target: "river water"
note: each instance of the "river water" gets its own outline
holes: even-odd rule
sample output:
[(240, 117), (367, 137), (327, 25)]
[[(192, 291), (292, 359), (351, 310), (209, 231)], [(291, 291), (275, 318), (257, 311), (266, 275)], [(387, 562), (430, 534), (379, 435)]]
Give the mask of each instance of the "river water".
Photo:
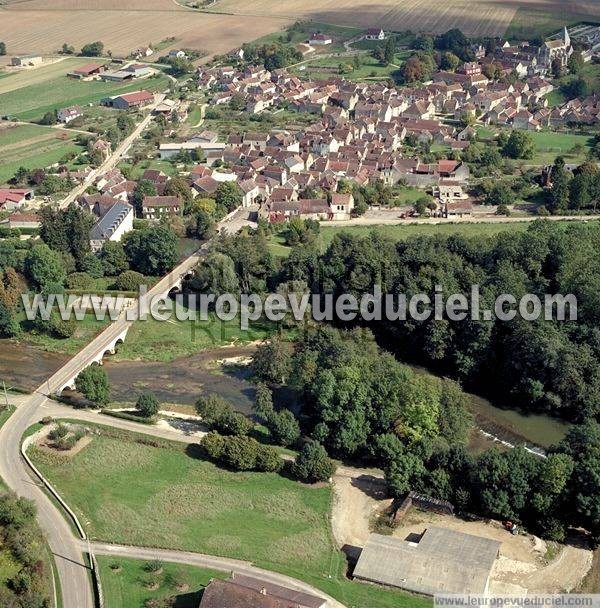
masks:
[[(243, 370), (229, 367), (226, 373), (214, 360), (250, 356), (253, 346), (237, 346), (203, 351), (195, 355), (168, 362), (121, 361), (117, 363), (106, 358), (104, 365), (110, 381), (114, 400), (134, 402), (141, 391), (152, 390), (162, 402), (193, 405), (202, 392), (219, 394), (231, 402), (242, 412), (249, 413), (254, 399), (254, 389)], [(469, 394), (468, 406), (475, 417), (477, 426), (482, 432), (473, 441), (475, 449), (482, 449), (488, 446), (496, 439), (511, 445), (530, 445), (545, 448), (561, 440), (569, 427), (568, 423), (543, 415), (528, 415), (512, 409), (500, 407), (477, 395)], [(63, 355), (45, 352), (26, 344), (17, 344), (0, 339), (0, 383), (5, 380), (6, 385), (27, 390), (35, 389), (68, 359)], [(424, 373), (423, 368), (414, 367), (415, 372)]]

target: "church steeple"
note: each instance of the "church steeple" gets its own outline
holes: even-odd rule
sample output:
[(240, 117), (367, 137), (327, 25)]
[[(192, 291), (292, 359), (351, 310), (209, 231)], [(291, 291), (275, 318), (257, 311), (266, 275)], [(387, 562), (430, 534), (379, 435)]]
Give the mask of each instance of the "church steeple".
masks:
[(564, 39), (565, 47), (567, 47), (567, 48), (571, 47), (571, 41), (567, 26), (565, 26), (564, 29)]

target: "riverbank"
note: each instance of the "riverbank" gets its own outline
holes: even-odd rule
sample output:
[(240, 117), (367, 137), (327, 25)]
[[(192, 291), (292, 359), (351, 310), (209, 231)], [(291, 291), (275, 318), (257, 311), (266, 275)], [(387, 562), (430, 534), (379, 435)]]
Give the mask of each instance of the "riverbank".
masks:
[[(113, 402), (134, 402), (139, 393), (153, 391), (161, 402), (166, 403), (193, 406), (201, 393), (218, 393), (245, 414), (251, 413), (254, 399), (254, 385), (249, 381), (247, 371), (241, 366), (229, 365), (223, 366), (219, 362), (251, 357), (256, 347), (256, 343), (205, 348), (187, 356), (174, 358), (168, 357), (164, 361), (130, 360), (119, 357), (107, 357), (103, 363), (111, 384)], [(501, 407), (478, 395), (468, 393), (468, 409), (474, 414), (476, 425), (470, 443), (471, 451), (478, 452), (494, 445), (509, 447), (520, 445), (539, 451), (536, 447), (545, 449), (561, 440), (569, 428), (568, 423), (543, 415), (522, 413), (517, 410)], [(44, 351), (30, 345), (1, 340), (0, 345), (0, 378), (10, 386), (31, 391), (68, 360), (68, 356)], [(426, 369), (416, 366), (408, 366), (418, 373), (432, 373)]]

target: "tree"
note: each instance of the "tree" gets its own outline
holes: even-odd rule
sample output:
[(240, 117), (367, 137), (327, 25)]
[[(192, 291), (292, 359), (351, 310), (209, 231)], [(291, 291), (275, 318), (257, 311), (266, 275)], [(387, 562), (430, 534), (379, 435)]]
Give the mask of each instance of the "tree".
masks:
[(564, 67), (561, 58), (556, 57), (552, 60), (551, 67), (552, 74), (555, 79), (560, 79), (564, 74)]
[(394, 62), (396, 47), (396, 42), (394, 36), (389, 36), (387, 41), (385, 47), (383, 55), (383, 61), (386, 66)]
[(290, 410), (285, 409), (280, 412), (272, 412), (267, 418), (267, 425), (275, 442), (279, 445), (286, 447), (292, 446), (300, 439), (301, 433), (299, 424), (295, 416)]
[(256, 415), (265, 420), (274, 410), (272, 395), (272, 392), (266, 384), (261, 382), (256, 386), (256, 399), (252, 409), (256, 414)]
[(329, 458), (326, 450), (320, 443), (314, 442), (307, 442), (302, 448), (295, 460), (292, 466), (292, 474), (298, 479), (307, 483), (314, 483), (326, 481), (335, 473), (336, 466), (333, 460)]
[(417, 56), (412, 56), (402, 66), (399, 71), (400, 79), (402, 83), (410, 84), (423, 81), (425, 76), (425, 70), (423, 64)]
[(261, 345), (257, 348), (252, 361), (252, 369), (254, 374), (259, 378), (267, 382), (280, 383), (285, 383), (289, 376), (292, 370), (292, 365), (293, 345), (278, 338), (273, 338), (272, 340)]
[(569, 58), (567, 64), (569, 71), (573, 74), (579, 74), (584, 66), (584, 60), (580, 51), (575, 51)]
[(210, 394), (199, 398), (196, 403), (196, 411), (201, 418), (203, 423), (212, 430), (216, 430), (224, 434), (231, 435), (247, 435), (253, 427), (252, 422), (243, 414), (234, 410), (232, 405), (226, 400), (215, 394)]
[(184, 208), (188, 208), (194, 203), (194, 197), (191, 189), (188, 183), (184, 178), (178, 177), (172, 177), (167, 183), (163, 194), (171, 196), (177, 196), (179, 200), (183, 202)]
[(515, 159), (531, 159), (534, 155), (534, 144), (530, 134), (527, 131), (513, 130), (502, 150), (502, 154), (507, 157)]
[(96, 57), (102, 55), (104, 50), (104, 44), (99, 41), (87, 44), (82, 47), (80, 54), (83, 56)]
[(239, 291), (239, 282), (235, 270), (235, 266), (232, 259), (225, 254), (218, 252), (209, 253), (200, 263), (195, 271), (195, 275), (191, 283), (192, 288), (201, 292), (218, 295), (230, 293), (232, 294)]
[(506, 206), (512, 204), (514, 196), (512, 190), (509, 185), (503, 182), (496, 181), (487, 193), (485, 199), (484, 204), (496, 206), (502, 205)]
[(79, 267), (81, 272), (88, 274), (92, 278), (96, 279), (100, 278), (104, 276), (104, 268), (102, 263), (98, 256), (91, 252), (84, 256)]
[(131, 292), (137, 292), (142, 285), (146, 285), (148, 282), (147, 278), (142, 274), (134, 271), (129, 270), (124, 272), (117, 277), (115, 281), (115, 287), (119, 290)]
[(500, 203), (502, 204), (499, 204), (497, 209), (495, 213), (496, 215), (509, 216), (510, 216), (510, 211), (509, 207), (505, 204)]
[(59, 255), (45, 244), (36, 244), (28, 252), (25, 258), (25, 273), (35, 286), (41, 289), (51, 283), (58, 283), (62, 284), (65, 280), (66, 274)]
[(422, 481), (428, 475), (423, 462), (416, 454), (400, 453), (394, 459), (385, 471), (385, 479), (389, 489), (390, 494), (395, 498), (404, 498), (406, 494), (412, 490), (420, 490)]
[(158, 225), (131, 232), (125, 237), (124, 248), (131, 268), (145, 275), (156, 276), (163, 275), (173, 269), (179, 258), (178, 239), (175, 233), (167, 227)]
[(454, 72), (460, 64), (460, 58), (451, 52), (446, 52), (442, 54), (441, 61), (441, 67), (442, 69)]
[(136, 402), (136, 408), (142, 417), (150, 418), (157, 415), (160, 409), (160, 405), (154, 393), (151, 392), (141, 393)]
[(55, 194), (68, 189), (70, 185), (69, 178), (62, 178), (57, 175), (51, 174), (49, 175), (45, 175), (38, 187), (37, 193), (44, 196)]
[(41, 125), (56, 125), (58, 121), (58, 116), (56, 110), (47, 111), (39, 121)]
[[(195, 224), (192, 225), (196, 235), (199, 239), (207, 240), (213, 236), (215, 229), (215, 221), (211, 214), (203, 209), (199, 209), (194, 215), (195, 220)], [(213, 199), (204, 199), (208, 201)]]
[(241, 206), (243, 198), (243, 194), (238, 185), (234, 182), (222, 182), (218, 187), (215, 194), (215, 198), (216, 204), (224, 209), (228, 212), (231, 212), (240, 206)]
[(62, 46), (61, 51), (62, 54), (69, 55), (73, 55), (75, 52), (75, 48), (71, 45), (65, 42)]
[(105, 276), (116, 276), (128, 270), (129, 265), (122, 242), (106, 240), (100, 253), (100, 259)]
[(5, 42), (0, 41), (0, 56), (3, 56), (7, 54), (7, 51)]
[(89, 400), (100, 406), (105, 406), (110, 401), (110, 386), (108, 378), (103, 368), (97, 364), (92, 364), (84, 369), (76, 378), (75, 383), (77, 391), (84, 395)]
[(568, 208), (569, 202), (570, 191), (569, 187), (570, 177), (565, 167), (565, 163), (564, 158), (558, 157), (555, 162), (552, 169), (552, 187), (549, 193), (549, 198), (547, 206), (551, 213), (558, 213), (563, 212)]
[(20, 332), (20, 328), (14, 316), (13, 312), (4, 302), (0, 300), (0, 337), (5, 338), (12, 338), (17, 336)]
[(49, 247), (58, 252), (69, 254), (73, 257), (78, 270), (83, 270), (82, 265), (83, 261), (91, 251), (89, 239), (89, 232), (93, 223), (93, 217), (74, 203), (72, 203), (64, 210), (55, 210), (49, 206), (43, 207), (40, 213), (42, 219), (40, 231), (41, 238)]
[(142, 204), (145, 197), (150, 196), (157, 196), (157, 190), (155, 184), (149, 180), (141, 179), (138, 183), (133, 193), (132, 202), (138, 217), (142, 217)]

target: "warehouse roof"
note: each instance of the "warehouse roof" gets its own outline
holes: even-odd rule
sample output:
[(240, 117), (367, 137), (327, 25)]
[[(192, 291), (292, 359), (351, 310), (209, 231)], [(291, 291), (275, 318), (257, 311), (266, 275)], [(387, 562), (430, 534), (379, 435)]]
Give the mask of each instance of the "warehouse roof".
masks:
[(493, 564), (498, 555), (500, 545), (498, 541), (433, 526), (426, 529), (418, 542), (410, 542), (396, 538), (372, 534), (362, 552), (354, 572), (355, 577), (373, 582), (402, 588), (415, 592), (427, 595), (438, 593), (485, 593)]

